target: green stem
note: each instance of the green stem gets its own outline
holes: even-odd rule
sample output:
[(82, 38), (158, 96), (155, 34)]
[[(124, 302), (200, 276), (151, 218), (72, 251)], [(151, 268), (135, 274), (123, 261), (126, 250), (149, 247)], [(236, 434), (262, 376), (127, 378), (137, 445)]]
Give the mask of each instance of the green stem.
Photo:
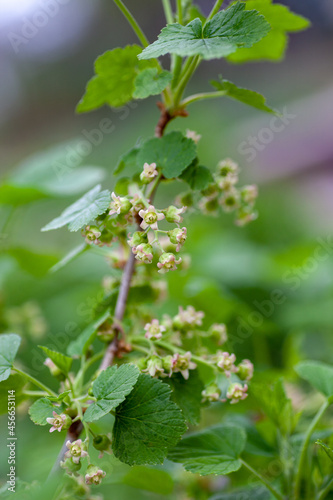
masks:
[(273, 487), (270, 484), (261, 474), (251, 467), (248, 463), (241, 459), (240, 458), (241, 463), (254, 475), (259, 479), (259, 481), (263, 483), (272, 494), (273, 496), (279, 500), (284, 500), (284, 497)]
[(170, 2), (170, 0), (162, 0), (163, 6), (164, 11), (167, 23), (167, 24), (171, 24), (175, 21), (174, 20), (173, 14)]
[(198, 66), (200, 62), (200, 56), (194, 56), (190, 58), (189, 57), (189, 62), (185, 63), (188, 68), (186, 72), (182, 78), (175, 92), (174, 101), (174, 106), (176, 107), (178, 106), (181, 99), (186, 88), (186, 87)]
[(324, 488), (320, 491), (319, 490), (318, 496), (318, 500), (323, 500), (327, 495), (333, 488), (333, 477)]
[(220, 8), (222, 5), (224, 0), (217, 0), (215, 4), (208, 17), (207, 18), (206, 23), (211, 20), (214, 16), (216, 14), (217, 14), (220, 9)]
[(183, 24), (183, 20), (182, 5), (182, 0), (177, 0), (177, 8), (178, 22), (179, 24)]
[(139, 25), (131, 13), (124, 4), (121, 0), (114, 0), (115, 3), (128, 21), (131, 26), (133, 30), (144, 47), (147, 47), (149, 44), (149, 42)]
[(15, 367), (11, 368), (18, 373), (23, 376), (33, 384), (37, 387), (38, 387), (44, 391), (49, 395), (53, 397), (57, 397), (58, 395), (53, 391), (42, 383), (38, 381), (38, 380), (21, 370)]
[(29, 397), (44, 397), (48, 395), (46, 392), (42, 391), (27, 391), (29, 390), (25, 391), (22, 394)]
[(302, 446), (300, 454), (299, 462), (298, 462), (294, 488), (294, 500), (299, 499), (300, 487), (304, 471), (304, 467), (306, 462), (308, 448), (311, 437), (317, 425), (324, 413), (329, 406), (329, 402), (325, 401), (316, 414), (311, 423), (306, 433)]
[(149, 355), (150, 354), (150, 350), (138, 345), (139, 344), (133, 343), (131, 343), (131, 347), (135, 350)]
[(180, 78), (182, 67), (182, 61), (183, 61), (181, 56), (176, 56), (174, 60), (174, 64), (172, 69), (173, 71), (173, 78), (171, 86), (173, 90), (176, 86), (177, 86)]
[(185, 107), (195, 102), (207, 99), (212, 99), (225, 96), (227, 92), (223, 91), (218, 91), (216, 92), (200, 93), (190, 96), (182, 101), (181, 104), (182, 107)]

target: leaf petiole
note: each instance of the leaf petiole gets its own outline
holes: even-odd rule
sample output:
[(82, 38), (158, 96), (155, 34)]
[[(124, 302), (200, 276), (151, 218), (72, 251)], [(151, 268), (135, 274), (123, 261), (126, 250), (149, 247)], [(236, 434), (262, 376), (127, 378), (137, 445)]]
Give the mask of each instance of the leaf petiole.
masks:
[(24, 377), (37, 387), (38, 387), (44, 391), (49, 395), (55, 397), (59, 396), (53, 391), (45, 385), (30, 375), (14, 366), (13, 367), (12, 369)]
[(115, 3), (120, 10), (128, 21), (131, 26), (133, 30), (144, 47), (146, 47), (149, 45), (149, 41), (145, 35), (137, 22), (134, 17), (121, 0), (114, 0)]

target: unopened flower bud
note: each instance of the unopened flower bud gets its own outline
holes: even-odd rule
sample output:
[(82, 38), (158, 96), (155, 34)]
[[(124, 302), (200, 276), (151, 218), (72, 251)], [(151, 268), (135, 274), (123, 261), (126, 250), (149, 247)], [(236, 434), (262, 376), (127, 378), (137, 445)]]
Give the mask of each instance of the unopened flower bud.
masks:
[(160, 270), (158, 272), (163, 274), (177, 269), (177, 265), (181, 263), (182, 259), (180, 258), (179, 257), (178, 261), (173, 253), (163, 253), (160, 257), (157, 266)]
[(91, 464), (91, 465), (88, 466), (87, 471), (85, 476), (85, 480), (86, 484), (98, 485), (101, 484), (102, 480), (106, 475), (106, 472)]
[(61, 370), (61, 369), (57, 367), (53, 361), (49, 358), (46, 358), (45, 362), (44, 360), (44, 365), (48, 367), (50, 371), (51, 374), (56, 378), (61, 381), (65, 380), (66, 376), (65, 375)]
[(163, 212), (168, 223), (180, 223), (183, 221), (183, 217), (181, 217), (181, 213), (182, 214), (186, 211), (186, 207), (184, 205), (183, 207), (178, 209), (178, 208), (172, 205), (165, 210)]
[(163, 376), (164, 374), (164, 370), (162, 360), (161, 358), (155, 355), (149, 358), (147, 362), (147, 367), (144, 371), (148, 373), (152, 377), (156, 377)]
[(182, 228), (176, 228), (172, 230), (167, 233), (169, 237), (171, 243), (177, 245), (176, 250), (178, 253), (185, 242), (187, 238), (187, 229), (188, 228), (184, 227)]
[(149, 184), (158, 174), (158, 172), (156, 168), (156, 163), (152, 163), (152, 164), (145, 163), (144, 166), (143, 170), (140, 175), (140, 179), (143, 184)]
[(173, 356), (169, 355), (162, 358), (162, 365), (165, 372), (170, 378), (172, 374), (173, 364)]
[(226, 326), (225, 324), (214, 324), (210, 327), (209, 332), (209, 334), (217, 341), (218, 345), (221, 345), (225, 343), (228, 339), (227, 333)]
[(120, 215), (127, 214), (130, 210), (132, 206), (131, 202), (125, 197), (123, 197), (117, 196), (113, 191), (111, 195), (113, 201), (111, 202), (110, 207), (109, 215), (117, 214)]
[(238, 366), (238, 370), (237, 374), (240, 379), (242, 380), (246, 380), (248, 381), (252, 379), (254, 370), (254, 367), (250, 360), (246, 359), (244, 359)]
[(103, 453), (105, 452), (109, 454), (111, 450), (111, 441), (109, 437), (107, 435), (103, 434), (104, 435), (98, 435), (94, 437), (93, 444), (94, 448), (100, 451), (101, 452), (99, 456), (99, 458), (103, 458)]
[(97, 226), (88, 226), (90, 225), (86, 226), (84, 230), (82, 230), (82, 236), (84, 236), (87, 244), (94, 244), (98, 245), (100, 243), (99, 238), (101, 236), (101, 232)]
[(136, 247), (141, 244), (144, 243), (148, 243), (148, 234), (142, 231), (136, 231), (138, 232), (134, 232), (131, 237), (129, 236), (128, 243), (131, 248)]
[(76, 475), (77, 472), (81, 469), (82, 465), (80, 462), (74, 462), (72, 458), (70, 457), (71, 458), (66, 458), (65, 460), (60, 462), (60, 467), (64, 469), (68, 475)]
[(231, 404), (235, 404), (242, 400), (246, 399), (248, 396), (247, 392), (248, 388), (249, 387), (245, 384), (243, 387), (242, 385), (238, 383), (234, 383), (229, 386), (227, 393), (227, 398), (231, 400)]
[(220, 400), (221, 395), (221, 391), (216, 383), (213, 383), (208, 386), (202, 392), (203, 402), (216, 402)]

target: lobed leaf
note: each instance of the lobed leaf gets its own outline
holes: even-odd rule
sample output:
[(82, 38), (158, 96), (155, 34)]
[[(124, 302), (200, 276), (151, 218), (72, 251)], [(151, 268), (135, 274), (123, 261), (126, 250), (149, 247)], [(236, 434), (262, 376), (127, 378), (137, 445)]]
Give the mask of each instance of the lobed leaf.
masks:
[(132, 391), (121, 405), (116, 409), (116, 417), (113, 432), (113, 450), (116, 457), (129, 465), (161, 464), (166, 456), (169, 449), (175, 445), (186, 430), (184, 418), (180, 410), (175, 403), (170, 400), (171, 390), (165, 383), (148, 375), (140, 374), (137, 382)]
[(188, 184), (193, 191), (202, 190), (208, 187), (208, 186), (213, 180), (213, 176), (208, 168), (197, 164), (193, 162), (194, 164), (189, 166), (180, 176), (181, 179)]
[(322, 441), (323, 440), (318, 439), (316, 442), (324, 451), (331, 461), (333, 462), (333, 450)]
[(222, 425), (210, 428), (188, 436), (181, 440), (179, 444), (169, 452), (168, 458), (175, 462), (182, 463), (187, 471), (203, 475), (216, 474), (224, 475), (238, 470), (242, 464), (239, 458), (244, 449), (246, 442), (246, 435), (244, 430), (240, 427), (232, 425)]
[(256, 10), (245, 10), (245, 3), (238, 2), (225, 10), (222, 10), (203, 26), (202, 22), (199, 18), (195, 19), (185, 26), (183, 26), (177, 23), (168, 25), (162, 29), (157, 41), (145, 48), (139, 56), (139, 59), (149, 59), (159, 57), (168, 53), (175, 54), (184, 57), (198, 55), (207, 60), (225, 57), (233, 53), (240, 47), (250, 47), (265, 37), (270, 30), (270, 26), (263, 16), (259, 14)]
[(88, 422), (94, 421), (99, 419), (117, 407), (122, 403), (127, 395), (131, 392), (139, 377), (139, 371), (136, 365), (130, 364), (124, 364), (119, 367), (115, 366), (110, 367), (100, 373), (100, 374), (93, 384), (93, 393), (97, 400), (89, 406), (84, 416), (84, 420)]
[(67, 354), (70, 356), (78, 356), (85, 355), (89, 347), (92, 343), (96, 337), (98, 328), (111, 316), (108, 310), (107, 310), (93, 322), (87, 326), (81, 334), (73, 341), (68, 345), (67, 350)]
[(135, 89), (132, 96), (136, 99), (144, 99), (150, 96), (159, 94), (168, 86), (171, 81), (173, 77), (169, 71), (165, 71), (159, 72), (157, 68), (147, 68), (138, 74), (134, 83)]
[(61, 215), (42, 228), (42, 231), (47, 231), (57, 229), (67, 225), (70, 231), (77, 231), (103, 213), (109, 208), (111, 198), (109, 190), (100, 191), (102, 186), (98, 185), (91, 190), (73, 204), (68, 207)]
[(310, 24), (307, 19), (299, 15), (292, 13), (287, 6), (274, 3), (270, 0), (248, 0), (245, 5), (246, 10), (256, 9), (263, 15), (271, 26), (271, 30), (268, 34), (266, 38), (260, 41), (251, 48), (240, 48), (227, 58), (232, 62), (241, 63), (250, 61), (267, 60), (277, 61), (283, 59), (288, 42), (288, 32), (294, 32), (306, 29)]
[(200, 417), (202, 394), (204, 387), (197, 370), (195, 370), (190, 372), (189, 380), (185, 380), (183, 376), (179, 373), (174, 374), (170, 379), (164, 379), (164, 381), (171, 387), (172, 391), (171, 399), (177, 404), (182, 411), (185, 419), (189, 424), (198, 425), (200, 421)]
[(0, 382), (8, 379), (11, 373), (12, 366), (21, 342), (20, 336), (13, 334), (1, 334), (0, 337)]
[(35, 401), (28, 411), (31, 419), (35, 424), (40, 425), (47, 425), (46, 418), (51, 418), (53, 415), (53, 411), (59, 414), (61, 414), (64, 408), (63, 406), (55, 406), (48, 398), (42, 398)]
[(63, 373), (67, 375), (69, 372), (71, 368), (73, 360), (69, 357), (64, 355), (64, 354), (51, 350), (48, 348), (44, 346), (38, 346), (39, 348), (43, 350), (47, 357), (51, 359), (54, 363)]
[(76, 110), (79, 113), (88, 112), (99, 108), (106, 104), (113, 107), (120, 107), (132, 100), (135, 89), (135, 81), (140, 72), (148, 68), (156, 68), (157, 64), (155, 61), (139, 61), (137, 57), (141, 51), (141, 47), (137, 45), (129, 45), (124, 48), (118, 48), (106, 52), (97, 58), (95, 62), (95, 71), (96, 75), (88, 82), (85, 93), (78, 104)]
[(163, 175), (167, 178), (174, 178), (179, 176), (192, 162), (195, 159), (197, 150), (196, 145), (192, 139), (189, 139), (183, 136), (182, 132), (172, 132), (160, 138), (154, 138), (147, 141), (143, 144), (137, 155), (137, 167), (143, 168), (144, 163), (156, 163), (157, 167), (161, 168)]
[(235, 84), (227, 80), (223, 80), (220, 76), (220, 81), (211, 81), (212, 84), (217, 90), (225, 92), (226, 96), (239, 101), (262, 111), (265, 111), (269, 113), (277, 114), (277, 111), (270, 107), (266, 105), (266, 101), (265, 97), (258, 93), (254, 91), (236, 86)]
[(300, 377), (306, 380), (314, 387), (328, 398), (331, 398), (333, 395), (333, 367), (324, 363), (320, 362), (312, 361), (306, 361), (298, 364), (295, 368), (295, 370)]
[(287, 435), (292, 432), (296, 424), (297, 418), (294, 414), (291, 401), (286, 395), (282, 379), (278, 379), (272, 387), (267, 387), (267, 384), (251, 384), (251, 392), (260, 404), (263, 411), (274, 423), (279, 428), (283, 435)]

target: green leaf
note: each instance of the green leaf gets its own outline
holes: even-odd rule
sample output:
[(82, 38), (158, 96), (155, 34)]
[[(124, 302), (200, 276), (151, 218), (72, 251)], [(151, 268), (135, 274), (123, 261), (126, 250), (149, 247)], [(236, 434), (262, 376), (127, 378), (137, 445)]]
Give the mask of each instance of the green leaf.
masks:
[(283, 435), (287, 435), (292, 432), (297, 422), (297, 418), (294, 414), (291, 400), (286, 395), (284, 388), (282, 379), (278, 379), (271, 388), (265, 384), (251, 384), (251, 392), (259, 403), (262, 410), (274, 423), (279, 428)]
[(192, 162), (196, 156), (197, 150), (196, 145), (192, 139), (189, 139), (183, 136), (181, 132), (172, 132), (160, 138), (154, 138), (145, 142), (139, 152), (137, 158), (137, 166), (143, 168), (144, 162), (151, 163), (156, 163), (157, 167), (162, 168), (163, 175), (167, 178), (171, 178), (178, 177)]
[(317, 444), (321, 447), (333, 463), (333, 450), (322, 441), (321, 440), (317, 440), (316, 443)]
[(71, 368), (73, 360), (69, 357), (64, 355), (64, 354), (51, 350), (48, 348), (44, 346), (38, 346), (39, 348), (43, 350), (47, 357), (51, 359), (54, 363), (63, 373), (67, 375), (69, 372)]
[(120, 107), (124, 105), (132, 99), (135, 88), (135, 81), (140, 72), (148, 68), (153, 68), (157, 65), (155, 61), (147, 63), (138, 60), (137, 56), (142, 50), (140, 46), (136, 45), (130, 45), (123, 48), (117, 48), (111, 51), (107, 51), (96, 59), (95, 64), (95, 71), (96, 75), (88, 82), (85, 93), (75, 110), (79, 113), (88, 112), (99, 108), (106, 104), (113, 107)]
[(17, 373), (13, 373), (7, 379), (0, 382), (0, 415), (8, 414), (8, 391), (12, 390), (15, 391), (15, 404), (17, 408), (22, 401), (29, 398), (21, 393), (23, 388), (27, 382), (21, 375)]
[(10, 184), (6, 180), (6, 183), (0, 186), (0, 203), (4, 205), (20, 206), (46, 197), (46, 195), (38, 189), (29, 187), (17, 186)]
[(61, 259), (61, 260), (51, 267), (50, 272), (50, 273), (54, 273), (58, 271), (74, 260), (79, 256), (81, 255), (89, 249), (91, 248), (90, 245), (86, 244), (87, 243), (82, 243), (82, 244), (72, 250)]
[[(129, 151), (121, 156), (117, 165), (113, 173), (116, 175), (120, 174), (127, 167), (132, 170), (136, 168), (137, 166), (137, 158), (140, 148), (136, 146)], [(144, 167), (142, 166), (141, 170)]]
[(248, 0), (245, 5), (247, 10), (254, 9), (258, 10), (266, 19), (271, 26), (272, 29), (265, 39), (262, 40), (251, 48), (240, 48), (228, 58), (231, 62), (240, 63), (259, 60), (268, 60), (277, 61), (283, 59), (288, 43), (288, 32), (294, 32), (306, 29), (310, 24), (308, 20), (303, 17), (293, 13), (285, 6), (280, 4), (272, 3), (272, 0)]
[(101, 186), (98, 185), (73, 204), (68, 207), (61, 215), (42, 228), (42, 231), (47, 231), (60, 228), (68, 224), (69, 231), (77, 231), (95, 219), (99, 215), (103, 214), (109, 207), (111, 198), (108, 190), (101, 191)]
[(198, 165), (193, 162), (194, 164), (189, 166), (179, 177), (190, 186), (193, 191), (202, 190), (208, 187), (209, 183), (213, 182), (213, 177), (209, 169), (206, 167)]
[(179, 55), (183, 57), (199, 55), (206, 60), (225, 57), (233, 53), (240, 47), (250, 47), (266, 36), (270, 30), (270, 26), (263, 16), (254, 10), (250, 11), (245, 11), (245, 3), (238, 2), (229, 8), (218, 13), (203, 27), (202, 21), (198, 18), (192, 21), (188, 25), (184, 26), (177, 23), (168, 25), (161, 32), (157, 41), (150, 45), (139, 55), (139, 59), (148, 59), (158, 57), (168, 53)]
[(110, 316), (110, 311), (105, 311), (102, 315), (98, 317), (95, 321), (88, 325), (80, 335), (73, 341), (68, 345), (67, 350), (67, 354), (70, 356), (80, 356), (86, 354), (89, 347), (93, 342), (97, 334), (98, 329)]
[(328, 398), (333, 397), (333, 367), (324, 363), (320, 362), (312, 361), (306, 361), (298, 364), (295, 368), (296, 373), (302, 378), (306, 380), (314, 387)]
[(244, 430), (240, 427), (229, 425), (219, 425), (193, 434), (186, 437), (174, 448), (169, 452), (168, 458), (172, 461), (182, 463), (187, 471), (204, 475), (215, 474), (224, 475), (238, 470), (242, 466), (239, 456), (243, 452), (246, 441), (246, 435)]
[(139, 99), (144, 99), (150, 96), (159, 94), (168, 86), (171, 81), (173, 77), (169, 71), (165, 71), (159, 72), (157, 68), (148, 68), (143, 71), (139, 73), (135, 80), (135, 89), (133, 95), (134, 98)]
[(27, 158), (16, 166), (13, 171), (6, 179), (3, 185), (0, 186), (0, 199), (3, 204), (19, 205), (27, 203), (47, 197), (61, 197), (75, 195), (85, 191), (104, 179), (105, 175), (105, 171), (101, 168), (90, 166), (81, 166), (87, 154), (82, 154), (82, 142), (88, 142), (84, 136), (73, 140), (64, 142), (33, 155)]
[(175, 403), (170, 400), (171, 391), (169, 387), (161, 381), (144, 374), (140, 374), (137, 384), (127, 398), (116, 410), (116, 418), (113, 433), (113, 450), (116, 457), (120, 460), (130, 465), (158, 464), (162, 463), (167, 454), (169, 449), (175, 445), (186, 430), (184, 418), (180, 410)]
[(155, 469), (142, 466), (137, 466), (131, 468), (127, 474), (123, 477), (123, 483), (134, 488), (140, 489), (161, 495), (170, 495), (173, 493), (174, 485), (172, 478), (168, 473), (162, 470)]
[(172, 392), (171, 399), (180, 407), (187, 422), (193, 425), (199, 424), (200, 420), (200, 416), (202, 393), (204, 386), (196, 370), (190, 372), (189, 380), (185, 380), (181, 373), (173, 374), (172, 378), (163, 380), (171, 386)]
[(6, 249), (6, 253), (7, 253), (16, 260), (22, 270), (26, 271), (37, 278), (43, 277), (57, 261), (57, 257), (52, 255), (46, 255), (34, 252), (25, 248), (14, 247)]
[(93, 384), (93, 395), (97, 398), (97, 402), (91, 404), (85, 413), (84, 417), (84, 421), (91, 422), (99, 419), (117, 407), (123, 402), (126, 396), (130, 393), (137, 381), (139, 376), (139, 371), (136, 365), (130, 364), (123, 364), (118, 369), (116, 365), (108, 368), (100, 374)]
[(1, 334), (0, 337), (0, 381), (3, 381), (9, 378), (13, 364), (15, 358), (21, 342), (20, 336), (13, 334)]
[(53, 405), (49, 399), (45, 398), (41, 398), (36, 401), (29, 409), (29, 414), (31, 419), (35, 424), (40, 425), (47, 425), (46, 418), (51, 418), (53, 415), (53, 411), (59, 414), (61, 414), (64, 408), (63, 406), (57, 406)]
[(266, 99), (260, 94), (254, 91), (239, 87), (238, 87), (233, 83), (227, 80), (223, 80), (220, 76), (220, 81), (211, 81), (212, 84), (217, 90), (225, 92), (226, 96), (239, 101), (245, 104), (253, 107), (262, 111), (265, 111), (269, 113), (277, 114), (277, 111), (271, 108), (266, 105)]

